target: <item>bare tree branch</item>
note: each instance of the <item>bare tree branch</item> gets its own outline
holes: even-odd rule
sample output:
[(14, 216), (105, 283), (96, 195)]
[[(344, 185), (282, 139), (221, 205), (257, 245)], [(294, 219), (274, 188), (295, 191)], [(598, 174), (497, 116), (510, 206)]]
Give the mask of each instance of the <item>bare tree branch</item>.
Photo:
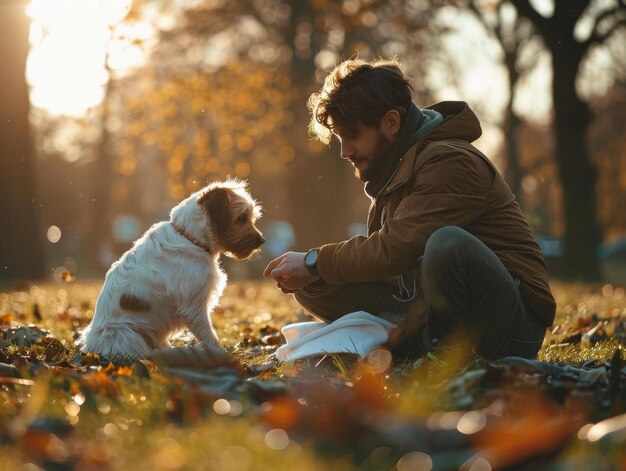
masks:
[[(585, 50), (594, 44), (601, 44), (607, 40), (613, 33), (621, 27), (626, 26), (626, 17), (623, 18), (615, 21), (613, 25), (609, 28), (602, 34), (598, 33), (597, 28), (598, 24), (601, 20), (596, 20), (596, 21), (593, 33), (590, 36), (584, 43)], [(626, 11), (626, 6), (619, 6), (621, 7), (612, 10), (608, 10), (603, 13), (610, 13), (613, 15), (617, 15), (619, 11)], [(611, 16), (603, 14), (604, 15), (599, 15), (605, 18)]]
[(511, 0), (511, 2), (517, 9), (519, 14), (529, 19), (542, 33), (542, 36), (546, 34), (551, 26), (551, 21), (538, 13), (531, 5), (529, 0)]
[(469, 10), (473, 12), (475, 16), (487, 32), (492, 33), (494, 32), (493, 28), (488, 24), (485, 17), (482, 12), (477, 5), (475, 0), (469, 0), (468, 4)]

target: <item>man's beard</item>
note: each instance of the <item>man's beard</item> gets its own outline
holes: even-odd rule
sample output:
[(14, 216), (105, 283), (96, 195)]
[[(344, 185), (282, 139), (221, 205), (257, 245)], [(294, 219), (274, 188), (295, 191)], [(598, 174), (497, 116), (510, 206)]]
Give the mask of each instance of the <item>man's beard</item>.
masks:
[(378, 137), (374, 151), (371, 157), (370, 164), (362, 171), (357, 168), (355, 168), (354, 176), (362, 182), (368, 182), (377, 175), (382, 168), (384, 164), (389, 157), (388, 153), (392, 145), (392, 141), (385, 136), (380, 132)]

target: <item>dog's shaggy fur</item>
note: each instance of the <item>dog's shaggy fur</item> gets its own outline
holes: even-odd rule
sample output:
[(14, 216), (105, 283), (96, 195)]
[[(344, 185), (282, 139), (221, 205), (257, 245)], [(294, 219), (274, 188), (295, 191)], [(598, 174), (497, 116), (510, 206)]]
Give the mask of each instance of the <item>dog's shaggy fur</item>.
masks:
[(170, 221), (155, 224), (110, 268), (97, 301), (93, 320), (81, 335), (81, 350), (97, 353), (109, 359), (120, 357), (132, 360), (145, 357), (152, 349), (169, 345), (168, 338), (175, 330), (187, 327), (199, 341), (217, 346), (219, 342), (210, 320), (210, 316), (226, 284), (226, 277), (219, 265), (219, 254), (224, 253), (237, 259), (246, 259), (256, 251), (264, 241), (262, 234), (254, 225), (260, 214), (260, 207), (249, 194), (244, 183), (239, 181), (216, 182), (190, 196), (171, 210)]

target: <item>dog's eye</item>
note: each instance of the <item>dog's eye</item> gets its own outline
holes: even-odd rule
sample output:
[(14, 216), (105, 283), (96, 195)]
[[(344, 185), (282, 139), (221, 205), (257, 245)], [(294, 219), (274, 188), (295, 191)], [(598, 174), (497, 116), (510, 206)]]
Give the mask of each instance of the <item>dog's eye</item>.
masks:
[(248, 218), (246, 214), (243, 214), (237, 218), (237, 222), (241, 224), (243, 224), (247, 222), (248, 220)]

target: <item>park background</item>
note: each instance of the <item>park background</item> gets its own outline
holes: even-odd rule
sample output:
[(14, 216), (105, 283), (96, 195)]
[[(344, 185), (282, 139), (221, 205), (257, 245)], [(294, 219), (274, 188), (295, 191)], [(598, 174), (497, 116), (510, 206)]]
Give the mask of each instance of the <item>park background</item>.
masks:
[(338, 146), (324, 146), (309, 137), (307, 99), (337, 62), (347, 58), (401, 57), (405, 73), (413, 79), (415, 103), (423, 107), (441, 100), (466, 100), (477, 113), (485, 131), (476, 145), (490, 157), (509, 182), (544, 251), (553, 276), (574, 280), (623, 282), (626, 256), (626, 106), (626, 9), (622, 1), (364, 0), (222, 0), (182, 0), (163, 2), (144, 0), (2, 0), (0, 7), (0, 46), (4, 64), (0, 72), (0, 282), (22, 279), (97, 279), (154, 222), (166, 219), (171, 206), (211, 181), (231, 176), (248, 180), (253, 194), (265, 207), (261, 227), (269, 238), (261, 257), (249, 264), (226, 264), (232, 279), (258, 278), (265, 263), (286, 250), (302, 250), (362, 233), (369, 202), (349, 166), (338, 158)]
[[(0, 404), (0, 470), (212, 469), (221, 471), (358, 469), (363, 471), (626, 470), (626, 295), (626, 118), (626, 0), (0, 0)], [(485, 132), (476, 145), (491, 158), (512, 187), (546, 257), (557, 306), (555, 325), (548, 330), (537, 361), (513, 357), (492, 361), (474, 357), (463, 337), (414, 361), (400, 361), (383, 347), (362, 358), (338, 354), (276, 365), (271, 356), (284, 341), (280, 328), (308, 318), (293, 300), (259, 277), (268, 260), (286, 250), (302, 250), (363, 232), (368, 201), (335, 143), (325, 147), (309, 138), (306, 99), (339, 60), (357, 56), (366, 60), (397, 55), (413, 82), (415, 102), (423, 107), (440, 100), (466, 100), (479, 116)], [(212, 318), (224, 350), (202, 349), (188, 332), (179, 332), (157, 362), (140, 359), (127, 365), (78, 350), (75, 340), (91, 319), (106, 269), (153, 223), (167, 218), (171, 207), (191, 192), (225, 176), (246, 179), (265, 210), (260, 224), (268, 240), (260, 256), (247, 263), (224, 261), (230, 281)], [(233, 357), (246, 368), (232, 367)]]

